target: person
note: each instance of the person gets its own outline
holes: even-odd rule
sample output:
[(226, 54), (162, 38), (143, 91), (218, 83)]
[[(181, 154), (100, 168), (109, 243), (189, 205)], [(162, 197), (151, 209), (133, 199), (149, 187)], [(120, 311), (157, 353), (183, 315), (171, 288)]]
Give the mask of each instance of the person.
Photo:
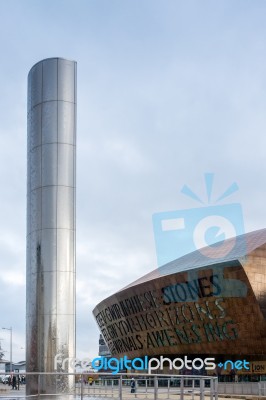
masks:
[(136, 386), (135, 379), (132, 377), (130, 384), (131, 388), (131, 393), (135, 393), (135, 388)]
[(12, 389), (14, 389), (12, 390), (17, 389), (16, 375), (14, 374), (12, 378)]

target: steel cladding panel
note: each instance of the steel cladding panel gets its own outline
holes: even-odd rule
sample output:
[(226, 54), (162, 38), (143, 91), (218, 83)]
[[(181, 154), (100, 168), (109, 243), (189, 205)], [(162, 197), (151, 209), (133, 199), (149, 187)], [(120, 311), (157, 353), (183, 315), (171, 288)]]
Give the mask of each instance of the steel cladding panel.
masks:
[[(62, 358), (75, 358), (75, 216), (76, 132), (76, 62), (59, 58), (50, 58), (42, 61), (33, 66), (28, 77), (28, 149), (27, 206), (27, 342), (26, 364), (27, 372), (54, 372), (54, 358), (56, 354), (62, 354)], [(61, 393), (74, 387), (74, 377), (57, 379), (53, 376), (41, 379), (41, 393)], [(37, 378), (31, 378), (27, 380), (27, 394), (36, 394), (37, 386)], [(69, 372), (73, 372), (69, 366)]]

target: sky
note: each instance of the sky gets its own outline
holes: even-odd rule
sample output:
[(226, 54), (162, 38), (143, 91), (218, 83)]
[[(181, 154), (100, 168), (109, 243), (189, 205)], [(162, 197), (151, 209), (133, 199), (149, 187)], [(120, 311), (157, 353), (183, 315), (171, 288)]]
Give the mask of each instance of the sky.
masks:
[[(25, 360), (26, 199), (27, 73), (36, 62), (49, 57), (62, 57), (76, 60), (78, 68), (77, 129), (77, 357), (97, 357), (99, 332), (91, 311), (96, 304), (146, 273), (156, 268), (157, 263), (152, 221), (153, 213), (199, 207), (198, 203), (181, 193), (182, 186), (187, 185), (207, 202), (203, 175), (207, 172), (215, 174), (213, 192), (217, 198), (235, 181), (240, 189), (225, 200), (223, 204), (240, 203), (242, 207), (246, 232), (266, 227), (266, 166), (266, 27), (265, 22), (266, 4), (265, 0), (185, 0), (44, 0), (0, 0), (0, 188), (0, 281), (1, 327), (13, 327), (13, 361)], [(0, 341), (9, 359), (9, 331), (0, 330)]]

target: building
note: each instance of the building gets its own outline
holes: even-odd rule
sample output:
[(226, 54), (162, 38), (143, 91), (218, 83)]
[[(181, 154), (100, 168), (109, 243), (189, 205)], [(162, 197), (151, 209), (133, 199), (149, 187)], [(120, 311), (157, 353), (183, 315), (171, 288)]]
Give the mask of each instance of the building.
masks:
[[(98, 304), (92, 312), (113, 357), (121, 357), (126, 355), (131, 359), (144, 356), (155, 357), (165, 356), (171, 359), (188, 356), (192, 358), (214, 357), (216, 365), (215, 373), (222, 376), (227, 375), (251, 376), (266, 375), (266, 229), (263, 229), (223, 241), (223, 251), (219, 253), (221, 247), (217, 246), (206, 248), (193, 252), (167, 264), (142, 277)], [(235, 369), (233, 364), (239, 359), (249, 362), (249, 369)], [(222, 365), (228, 358), (233, 362), (226, 370)]]
[[(49, 58), (39, 62), (32, 67), (28, 76), (28, 146), (27, 193), (27, 236), (26, 327), (27, 345), (26, 354), (27, 372), (41, 372), (54, 373), (54, 357), (59, 353), (63, 358), (75, 358), (75, 287), (76, 283), (75, 264), (75, 202), (76, 180), (76, 62), (60, 58)], [(59, 380), (54, 374), (41, 378), (40, 392), (46, 394), (67, 391), (74, 387), (74, 376), (61, 376)], [(27, 381), (27, 395), (35, 395), (38, 391), (37, 376), (31, 376)], [(74, 373), (74, 369), (69, 366), (68, 371)], [(59, 364), (57, 371), (61, 371)]]
[(107, 357), (111, 357), (111, 354), (109, 349), (105, 342), (104, 338), (103, 338), (102, 334), (100, 334), (99, 339), (99, 350), (98, 355), (101, 356)]
[[(8, 360), (6, 360), (2, 358), (1, 360), (0, 358), (0, 373), (5, 373), (8, 367), (8, 371), (10, 368), (10, 361)], [(8, 366), (7, 364), (9, 364), (9, 368)]]

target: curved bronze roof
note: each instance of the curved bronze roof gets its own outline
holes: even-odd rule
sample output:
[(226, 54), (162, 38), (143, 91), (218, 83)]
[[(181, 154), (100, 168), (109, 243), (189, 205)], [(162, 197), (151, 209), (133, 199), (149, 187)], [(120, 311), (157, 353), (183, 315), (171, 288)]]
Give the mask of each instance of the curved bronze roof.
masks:
[(100, 302), (93, 311), (97, 323), (113, 355), (136, 357), (147, 355), (151, 356), (185, 354), (211, 354), (217, 356), (239, 357), (239, 353), (252, 360), (265, 359), (266, 343), (266, 228), (223, 241), (211, 246), (200, 249), (177, 259), (156, 269)]
[(187, 271), (191, 269), (206, 267), (208, 266), (234, 262), (235, 261), (243, 261), (246, 256), (259, 247), (266, 243), (266, 229), (262, 229), (251, 232), (232, 238), (227, 239), (223, 242), (219, 242), (211, 246), (200, 249), (183, 256), (164, 265), (150, 272), (122, 289), (121, 290), (155, 279), (159, 277), (173, 274), (179, 272)]

